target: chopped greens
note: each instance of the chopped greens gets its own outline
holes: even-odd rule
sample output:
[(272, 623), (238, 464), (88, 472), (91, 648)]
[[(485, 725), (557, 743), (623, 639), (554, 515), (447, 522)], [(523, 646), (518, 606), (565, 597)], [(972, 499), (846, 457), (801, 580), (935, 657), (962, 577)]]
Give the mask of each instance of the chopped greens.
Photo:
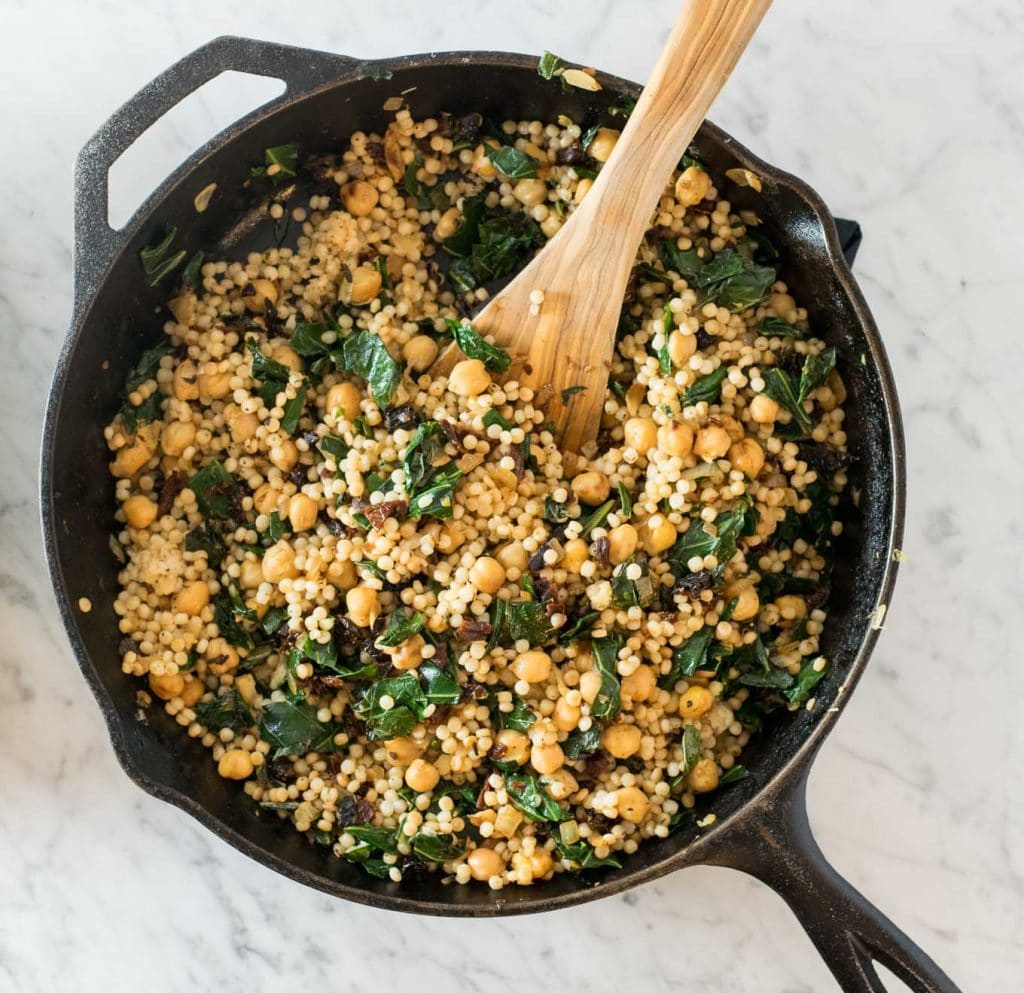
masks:
[(698, 670), (703, 668), (714, 637), (714, 628), (705, 627), (692, 636), (681, 646), (674, 651), (670, 671), (659, 680), (659, 684), (662, 688), (671, 690), (680, 679), (690, 677)]
[(168, 225), (163, 236), (159, 241), (140, 250), (139, 255), (146, 277), (147, 283), (150, 287), (155, 287), (184, 261), (187, 255), (187, 251), (182, 249), (173, 254), (169, 254), (172, 245), (177, 235), (177, 228), (172, 225)]
[(253, 716), (235, 688), (231, 688), (224, 694), (209, 700), (201, 700), (195, 706), (196, 720), (210, 731), (229, 729), (237, 733), (243, 733), (254, 725)]
[(511, 179), (535, 178), (537, 173), (537, 163), (531, 156), (511, 146), (503, 146), (497, 149), (486, 146), (486, 155), (497, 170), (505, 177)]
[(546, 50), (538, 62), (537, 72), (543, 79), (550, 80), (557, 74), (566, 67), (566, 63), (556, 55)]
[(473, 327), (468, 321), (458, 321), (447, 317), (446, 323), (458, 346), (468, 358), (479, 359), (490, 372), (504, 373), (511, 365), (511, 357), (506, 351), (486, 341)]
[(332, 724), (321, 724), (317, 718), (317, 711), (299, 695), (279, 701), (264, 704), (259, 722), (259, 735), (275, 749), (275, 757), (295, 754), (301, 755), (309, 751), (324, 753), (339, 750), (334, 740), (341, 728)]
[(419, 632), (423, 628), (426, 618), (422, 613), (417, 612), (407, 615), (404, 609), (399, 609), (392, 614), (385, 632), (375, 642), (376, 647), (380, 649), (397, 647)]
[(342, 367), (365, 380), (372, 396), (379, 406), (388, 406), (392, 401), (401, 376), (401, 370), (398, 363), (390, 354), (383, 340), (377, 335), (365, 329), (360, 329), (347, 336), (341, 344)]
[(681, 535), (669, 551), (667, 556), (675, 576), (680, 577), (694, 571), (688, 565), (690, 558), (714, 555), (721, 566), (725, 564), (736, 554), (738, 538), (744, 533), (748, 512), (745, 506), (719, 514), (712, 526), (714, 533), (708, 530), (709, 525), (693, 519), (688, 530)]
[(200, 510), (206, 518), (227, 518), (231, 513), (233, 496), (240, 485), (238, 480), (218, 461), (211, 461), (193, 475), (187, 485), (193, 492)]
[(618, 653), (621, 646), (617, 637), (595, 638), (592, 643), (592, 650), (595, 669), (601, 674), (601, 685), (591, 708), (591, 714), (600, 719), (612, 717), (621, 710), (620, 683), (617, 671)]
[(552, 798), (543, 787), (537, 777), (529, 773), (518, 772), (505, 776), (505, 788), (513, 805), (532, 821), (559, 823), (570, 816), (569, 812), (557, 801)]
[(163, 396), (158, 389), (139, 406), (132, 405), (128, 396), (149, 380), (155, 379), (162, 357), (173, 353), (173, 347), (166, 341), (145, 351), (127, 377), (121, 394), (122, 404), (120, 415), (126, 429), (134, 435), (140, 423), (147, 423), (160, 417)]
[(532, 648), (543, 644), (551, 634), (551, 630), (548, 611), (544, 603), (530, 600), (508, 601), (506, 608), (506, 623), (508, 634), (512, 641), (527, 640)]
[(835, 367), (837, 355), (835, 347), (830, 347), (818, 355), (809, 355), (805, 358), (798, 383), (782, 368), (774, 366), (767, 370), (764, 376), (765, 382), (765, 393), (788, 411), (803, 434), (810, 433), (812, 423), (804, 405), (813, 391), (823, 384)]
[(680, 398), (680, 405), (684, 407), (703, 402), (710, 404), (718, 402), (720, 398), (722, 384), (727, 375), (728, 371), (725, 367), (721, 367), (711, 373), (700, 377), (686, 390)]
[[(612, 591), (612, 604), (619, 609), (628, 609), (633, 606), (646, 607), (652, 603), (656, 595), (656, 591), (647, 562), (642, 560), (632, 559), (617, 566), (613, 571), (610, 582)], [(629, 574), (636, 569), (640, 569), (640, 575), (632, 579)]]

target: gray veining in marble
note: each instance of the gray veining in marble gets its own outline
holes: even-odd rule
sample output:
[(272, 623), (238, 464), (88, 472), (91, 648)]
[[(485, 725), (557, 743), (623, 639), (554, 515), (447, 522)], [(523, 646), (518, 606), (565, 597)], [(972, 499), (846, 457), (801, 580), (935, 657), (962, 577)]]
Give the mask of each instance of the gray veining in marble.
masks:
[[(70, 308), (71, 161), (102, 118), (161, 68), (217, 33), (246, 34), (364, 56), (459, 48), (548, 49), (641, 80), (674, 14), (674, 0), (453, 3), (246, 0), (151, 2), (3, 0), (4, 84), (1, 89), (3, 222), (0, 226), (0, 393), (6, 401), (0, 424), (0, 785), (0, 992), (160, 990), (393, 989), (412, 980), (422, 989), (606, 989), (642, 981), (651, 991), (689, 989), (718, 993), (818, 993), (835, 987), (782, 901), (761, 886), (728, 870), (694, 869), (617, 898), (544, 918), (464, 923), (390, 916), (305, 891), (241, 857), (180, 813), (145, 796), (120, 773), (58, 623), (44, 571), (37, 529), (37, 449), (46, 387)], [(813, 774), (809, 806), (822, 845), (838, 867), (936, 956), (967, 991), (1020, 989), (1024, 970), (1024, 803), (1017, 783), (1024, 759), (1020, 714), (1024, 688), (1018, 629), (1023, 583), (1020, 287), (1024, 278), (1024, 9), (1018, 0), (779, 0), (712, 117), (768, 159), (805, 177), (839, 213), (862, 221), (866, 237), (856, 269), (887, 341), (905, 407), (910, 458), (910, 515), (901, 583), (875, 660)], [(216, 125), (212, 108), (199, 102), (148, 144), (144, 160), (118, 172), (122, 214)]]

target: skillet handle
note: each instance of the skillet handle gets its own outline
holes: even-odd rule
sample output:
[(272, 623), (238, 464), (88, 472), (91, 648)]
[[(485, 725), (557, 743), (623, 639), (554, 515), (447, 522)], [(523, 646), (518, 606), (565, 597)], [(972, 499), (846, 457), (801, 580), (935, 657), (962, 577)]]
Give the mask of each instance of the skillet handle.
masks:
[(85, 144), (75, 162), (74, 261), (76, 311), (91, 294), (125, 238), (108, 223), (108, 171), (114, 163), (145, 131), (177, 104), (208, 81), (229, 70), (281, 79), (287, 90), (268, 105), (281, 104), (328, 81), (340, 77), (362, 63), (350, 57), (233, 36), (219, 36), (165, 70), (116, 111)]
[(961, 993), (958, 987), (922, 949), (835, 871), (823, 855), (812, 834), (806, 808), (807, 766), (760, 801), (757, 816), (727, 831), (707, 861), (747, 872), (773, 888), (790, 906), (845, 993), (888, 993), (874, 966), (875, 960), (888, 968), (915, 993)]

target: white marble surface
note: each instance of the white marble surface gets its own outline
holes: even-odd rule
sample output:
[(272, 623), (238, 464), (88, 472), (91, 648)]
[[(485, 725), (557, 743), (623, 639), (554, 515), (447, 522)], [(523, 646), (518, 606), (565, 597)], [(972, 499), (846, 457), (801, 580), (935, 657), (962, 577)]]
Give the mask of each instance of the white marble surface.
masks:
[[(5, 137), (0, 163), (4, 208), (0, 234), (0, 392), (6, 399), (0, 425), (0, 784), (0, 991), (283, 989), (393, 989), (412, 980), (421, 989), (605, 989), (642, 980), (648, 990), (697, 989), (711, 993), (809, 992), (834, 989), (826, 970), (778, 897), (728, 870), (693, 869), (637, 891), (553, 916), (468, 923), (389, 916), (303, 890), (241, 857), (179, 812), (143, 795), (117, 768), (96, 708), (73, 662), (49, 592), (37, 530), (37, 451), (46, 387), (70, 309), (71, 159), (93, 129), (128, 95), (179, 56), (219, 33), (247, 34), (371, 57), (435, 48), (551, 50), (641, 80), (674, 13), (674, 0), (453, 3), (239, 0), (118, 3), (114, 0), (3, 0), (4, 78), (0, 101)], [(1020, 719), (1024, 682), (1017, 627), (1024, 584), (1021, 523), (1024, 452), (1020, 428), (1020, 290), (1024, 276), (1024, 10), (1018, 0), (791, 0), (780, 2), (714, 111), (713, 118), (766, 157), (806, 177), (838, 212), (861, 220), (867, 237), (856, 268), (889, 346), (907, 417), (911, 480), (906, 562), (880, 650), (811, 778), (810, 809), (822, 846), (845, 873), (938, 958), (967, 991), (1020, 989), (1024, 968), (1024, 740)], [(124, 174), (122, 212), (207, 133), (214, 118), (202, 104), (179, 117)]]

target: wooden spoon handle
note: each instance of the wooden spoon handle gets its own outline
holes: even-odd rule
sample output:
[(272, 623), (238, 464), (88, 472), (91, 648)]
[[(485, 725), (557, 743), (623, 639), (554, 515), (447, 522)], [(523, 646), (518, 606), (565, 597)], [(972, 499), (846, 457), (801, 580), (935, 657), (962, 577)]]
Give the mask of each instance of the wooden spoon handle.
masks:
[(580, 210), (591, 214), (591, 225), (607, 237), (610, 249), (621, 255), (623, 245), (638, 245), (669, 178), (770, 5), (771, 0), (687, 0), (609, 160), (604, 166)]

